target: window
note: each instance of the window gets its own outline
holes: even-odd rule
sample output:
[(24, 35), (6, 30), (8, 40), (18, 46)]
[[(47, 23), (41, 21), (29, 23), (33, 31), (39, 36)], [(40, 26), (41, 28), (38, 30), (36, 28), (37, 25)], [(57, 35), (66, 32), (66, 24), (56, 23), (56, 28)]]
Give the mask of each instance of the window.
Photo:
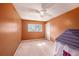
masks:
[(40, 24), (28, 24), (28, 32), (42, 32), (42, 25)]

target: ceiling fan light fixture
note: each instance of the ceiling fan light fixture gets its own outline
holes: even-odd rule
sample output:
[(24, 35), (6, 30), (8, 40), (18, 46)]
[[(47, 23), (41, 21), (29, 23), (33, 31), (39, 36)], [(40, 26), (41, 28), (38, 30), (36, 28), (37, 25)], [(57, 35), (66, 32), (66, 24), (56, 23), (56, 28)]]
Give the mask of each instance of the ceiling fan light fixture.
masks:
[(44, 15), (44, 12), (42, 11), (39, 12), (41, 13), (39, 14)]

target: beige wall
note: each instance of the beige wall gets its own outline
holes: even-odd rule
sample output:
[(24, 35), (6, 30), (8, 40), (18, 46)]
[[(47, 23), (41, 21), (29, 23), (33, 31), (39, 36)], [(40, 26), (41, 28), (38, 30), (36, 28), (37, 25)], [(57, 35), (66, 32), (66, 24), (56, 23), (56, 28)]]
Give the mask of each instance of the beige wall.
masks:
[(14, 55), (15, 51), (21, 40), (21, 20), (15, 9), (12, 4), (9, 4), (5, 3), (7, 4), (0, 3), (0, 57), (2, 54), (2, 56), (6, 55), (4, 56), (9, 55)]
[[(36, 21), (26, 20), (22, 20), (22, 39), (25, 40), (32, 39), (36, 39), (45, 38), (45, 22)], [(42, 32), (28, 32), (28, 24), (42, 24)]]

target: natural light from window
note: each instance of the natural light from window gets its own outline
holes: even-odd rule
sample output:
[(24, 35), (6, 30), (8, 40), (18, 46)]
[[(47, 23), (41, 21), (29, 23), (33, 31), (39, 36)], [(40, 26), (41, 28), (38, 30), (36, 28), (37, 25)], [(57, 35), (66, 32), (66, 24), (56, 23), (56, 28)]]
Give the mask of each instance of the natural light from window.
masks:
[(28, 32), (42, 32), (42, 24), (28, 24)]

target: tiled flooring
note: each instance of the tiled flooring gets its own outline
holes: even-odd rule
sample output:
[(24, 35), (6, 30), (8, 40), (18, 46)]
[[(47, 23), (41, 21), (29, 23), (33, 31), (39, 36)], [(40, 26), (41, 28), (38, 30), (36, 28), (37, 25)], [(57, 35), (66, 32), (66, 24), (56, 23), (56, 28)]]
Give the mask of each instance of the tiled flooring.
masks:
[(53, 50), (54, 52), (53, 43), (54, 42), (46, 40), (42, 39), (33, 39), (31, 40), (23, 40), (20, 44), (16, 51), (15, 56), (53, 56)]

